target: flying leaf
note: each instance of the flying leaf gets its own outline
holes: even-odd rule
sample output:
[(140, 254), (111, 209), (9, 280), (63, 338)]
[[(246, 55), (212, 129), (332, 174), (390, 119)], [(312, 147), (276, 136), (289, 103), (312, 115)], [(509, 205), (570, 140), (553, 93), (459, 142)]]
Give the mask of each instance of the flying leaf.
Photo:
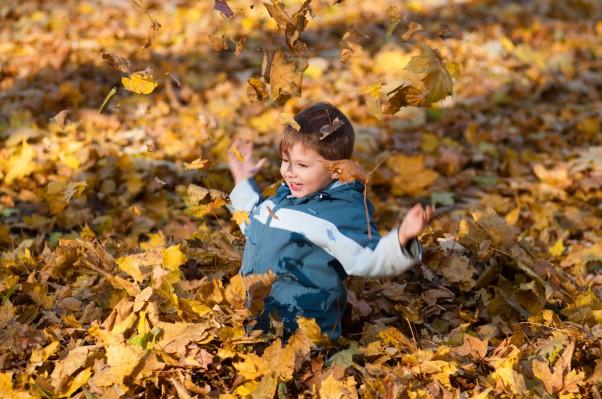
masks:
[(415, 43), (420, 48), (421, 53), (413, 57), (404, 69), (416, 73), (427, 74), (422, 80), (427, 93), (426, 98), (427, 106), (445, 98), (449, 95), (453, 95), (453, 84), (451, 75), (447, 68), (446, 62), (436, 49), (433, 49), (422, 43)]
[(405, 41), (409, 41), (411, 39), (415, 32), (419, 31), (423, 29), (423, 26), (419, 24), (412, 21), (409, 25), (408, 30), (402, 35), (402, 39)]
[(360, 57), (363, 53), (363, 48), (360, 42), (361, 38), (370, 38), (362, 34), (352, 25), (349, 29), (343, 36), (340, 46), (341, 48), (341, 62), (345, 63), (352, 57)]
[(67, 110), (63, 110), (58, 113), (58, 114), (54, 116), (51, 120), (52, 121), (58, 125), (61, 129), (63, 129), (68, 121), (69, 111)]
[(322, 135), (319, 140), (323, 140), (331, 134), (335, 132), (339, 127), (343, 126), (344, 122), (342, 122), (338, 117), (330, 124), (322, 126), (319, 131)]
[(287, 124), (297, 131), (300, 131), (300, 126), (297, 122), (292, 115), (288, 114), (289, 113), (282, 112), (278, 117), (278, 123), (283, 124)]
[(214, 9), (218, 11), (227, 18), (231, 18), (232, 17), (234, 13), (225, 0), (215, 0), (214, 7)]
[(389, 99), (388, 97), (389, 102), (383, 113), (392, 115), (398, 112), (402, 107), (413, 106), (424, 106), (428, 105), (421, 99), (422, 92), (413, 86), (403, 84), (388, 93)]
[(293, 97), (297, 97), (301, 96), (303, 71), (307, 68), (309, 64), (305, 58), (292, 55), (279, 50), (275, 52), (270, 65), (270, 79), (272, 100), (278, 105), (282, 104), (289, 99)]
[(209, 35), (208, 37), (212, 48), (214, 49), (212, 50), (219, 52), (223, 50), (227, 50), (228, 48), (227, 41), (226, 43), (225, 35), (217, 36), (219, 35)]
[(274, 1), (264, 0), (263, 3), (271, 17), (275, 20), (278, 25), (282, 30), (286, 30), (288, 26), (295, 25), (290, 15), (284, 10), (282, 5), (278, 1)]
[(116, 70), (120, 71), (129, 75), (131, 72), (132, 66), (130, 61), (125, 58), (107, 53), (102, 52), (102, 58), (108, 63), (110, 67)]
[(212, 166), (213, 162), (212, 161), (199, 159), (196, 159), (189, 163), (184, 162), (184, 166), (186, 170), (191, 170), (204, 169), (208, 167)]
[(381, 91), (382, 85), (383, 83), (379, 81), (370, 85), (362, 87), (360, 90), (360, 93), (369, 95), (374, 99), (378, 99), (380, 98), (382, 93)]
[(333, 161), (327, 160), (323, 161), (326, 168), (337, 175), (339, 180), (344, 183), (351, 182), (357, 180), (365, 183), (369, 180), (369, 175), (357, 162), (347, 159)]
[(250, 222), (249, 215), (250, 215), (248, 211), (237, 211), (239, 210), (232, 212), (232, 220), (234, 220), (238, 225), (245, 223), (249, 224)]
[(135, 73), (127, 77), (122, 77), (122, 83), (126, 90), (136, 93), (145, 95), (152, 93), (158, 84), (154, 79), (152, 75), (148, 73)]
[(254, 78), (250, 78), (247, 82), (248, 83), (247, 90), (247, 95), (250, 101), (253, 102), (263, 101), (268, 98), (268, 94), (266, 90), (266, 84), (262, 81)]

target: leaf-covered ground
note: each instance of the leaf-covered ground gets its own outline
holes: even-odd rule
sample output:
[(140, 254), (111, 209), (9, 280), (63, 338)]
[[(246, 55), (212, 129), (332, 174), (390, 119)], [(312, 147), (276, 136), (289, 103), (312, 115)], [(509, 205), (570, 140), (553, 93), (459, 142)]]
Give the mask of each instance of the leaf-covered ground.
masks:
[[(304, 397), (421, 398), (516, 397), (601, 398), (602, 360), (602, 6), (596, 0), (470, 1), (317, 1), (294, 25), (259, 1), (189, 1), (7, 1), (0, 4), (0, 398), (83, 398)], [(278, 179), (277, 142), (282, 120), (318, 99), (339, 106), (354, 121), (358, 135), (355, 160), (371, 174), (369, 194), (377, 209), (377, 223), (383, 231), (393, 227), (416, 200), (436, 203), (440, 212), (422, 238), (425, 250), (423, 263), (407, 275), (387, 280), (348, 279), (349, 305), (344, 322), (344, 338), (334, 343), (324, 341), (311, 320), (303, 320), (301, 330), (285, 343), (276, 337), (247, 331), (250, 315), (262, 307), (260, 300), (246, 307), (247, 290), (261, 298), (274, 276), (238, 276), (243, 241), (230, 214), (222, 206), (232, 185), (223, 157), (235, 135), (253, 139), (260, 154), (272, 160), (258, 181), (267, 191)], [(424, 101), (435, 92), (446, 93), (445, 79), (429, 80), (407, 66), (421, 47), (436, 50), (444, 68), (462, 65), (453, 75), (453, 96), (421, 109), (399, 103), (387, 114), (387, 95), (403, 85), (427, 86), (430, 92), (411, 101)], [(309, 63), (302, 76), (302, 94), (288, 98), (261, 85), (265, 58), (288, 46), (289, 50), (303, 51)], [(301, 77), (272, 71), (272, 88)], [(308, 4), (286, 1), (289, 18)]]

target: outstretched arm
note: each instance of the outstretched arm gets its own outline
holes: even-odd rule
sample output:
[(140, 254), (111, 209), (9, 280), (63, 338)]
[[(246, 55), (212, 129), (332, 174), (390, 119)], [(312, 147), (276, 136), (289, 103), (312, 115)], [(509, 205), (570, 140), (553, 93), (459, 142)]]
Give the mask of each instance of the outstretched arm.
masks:
[(424, 209), (421, 204), (417, 204), (409, 210), (402, 222), (399, 228), (398, 235), (399, 242), (402, 247), (405, 247), (409, 241), (418, 236), (424, 229), (435, 213), (435, 209), (433, 205), (428, 205)]
[(255, 176), (259, 172), (266, 162), (265, 157), (257, 162), (254, 161), (253, 152), (253, 142), (241, 139), (235, 139), (227, 154), (228, 165), (236, 184)]

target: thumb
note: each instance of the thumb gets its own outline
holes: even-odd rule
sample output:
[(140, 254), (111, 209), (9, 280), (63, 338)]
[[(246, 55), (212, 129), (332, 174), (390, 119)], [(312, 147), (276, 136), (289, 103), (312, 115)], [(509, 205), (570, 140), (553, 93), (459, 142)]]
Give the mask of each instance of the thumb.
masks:
[(267, 158), (263, 158), (257, 162), (251, 169), (251, 172), (254, 174), (258, 173), (263, 167), (267, 161)]

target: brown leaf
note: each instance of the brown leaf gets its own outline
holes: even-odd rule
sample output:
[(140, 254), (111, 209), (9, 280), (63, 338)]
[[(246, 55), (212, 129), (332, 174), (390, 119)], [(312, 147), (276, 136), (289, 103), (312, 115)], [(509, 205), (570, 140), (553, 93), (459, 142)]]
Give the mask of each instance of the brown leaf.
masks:
[(307, 60), (302, 57), (298, 57), (288, 54), (281, 50), (279, 50), (274, 53), (270, 66), (270, 79), (272, 100), (278, 105), (282, 104), (289, 99), (293, 97), (297, 97), (301, 96), (303, 72), (308, 66)]
[(108, 53), (102, 53), (102, 58), (108, 63), (110, 67), (114, 69), (130, 75), (133, 69), (132, 65), (128, 59)]
[(224, 16), (227, 18), (231, 18), (234, 14), (232, 10), (227, 3), (226, 0), (215, 0), (214, 7), (214, 9), (218, 11)]
[(220, 35), (209, 35), (208, 37), (212, 48), (214, 49), (212, 50), (219, 52), (223, 50), (227, 50), (228, 46), (224, 35), (218, 36)]
[(340, 48), (341, 46), (341, 62), (345, 63), (352, 57), (360, 57), (363, 53), (363, 48), (360, 42), (361, 38), (370, 38), (362, 34), (352, 25), (349, 29), (344, 35), (341, 41)]
[(343, 126), (344, 123), (343, 123), (338, 117), (333, 120), (331, 124), (326, 125), (320, 128), (319, 133), (323, 134), (322, 135), (319, 140), (323, 140), (331, 134), (335, 132), (339, 127)]
[(325, 167), (338, 176), (338, 178), (342, 183), (352, 182), (356, 180), (366, 183), (368, 181), (369, 177), (368, 173), (364, 171), (358, 163), (354, 161), (346, 159), (334, 161), (325, 160), (324, 163)]

